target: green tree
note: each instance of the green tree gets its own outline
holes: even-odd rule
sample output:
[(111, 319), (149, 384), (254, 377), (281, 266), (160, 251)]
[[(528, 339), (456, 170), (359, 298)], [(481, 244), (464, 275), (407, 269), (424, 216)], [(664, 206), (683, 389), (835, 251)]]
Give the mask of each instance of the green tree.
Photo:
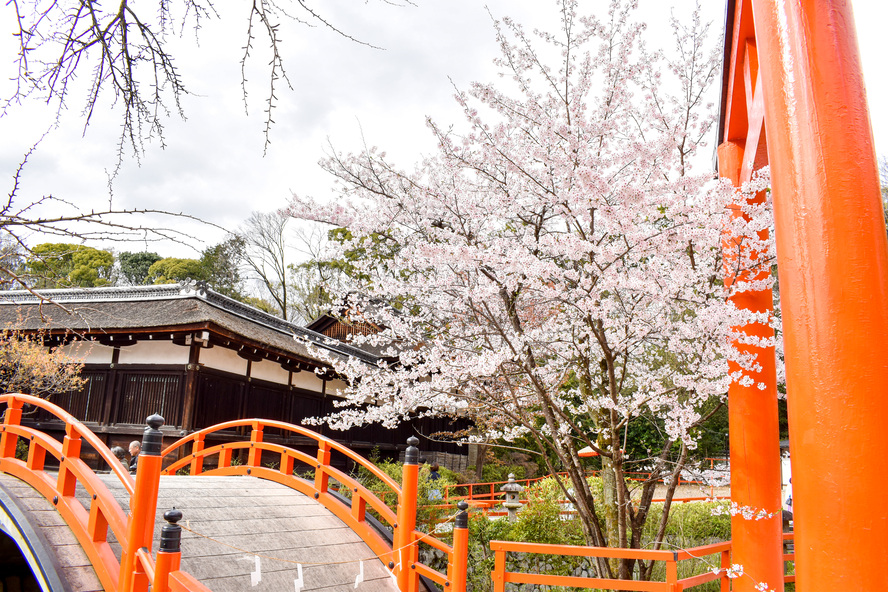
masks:
[(202, 269), (202, 277), (213, 290), (227, 296), (243, 301), (244, 297), (241, 269), (246, 247), (244, 239), (238, 235), (233, 235), (219, 244), (206, 248), (201, 255), (200, 262)]
[(175, 283), (186, 279), (205, 280), (204, 269), (199, 260), (186, 258), (177, 258), (169, 257), (157, 261), (149, 267), (147, 280), (151, 283), (156, 284), (160, 284)]
[(125, 251), (118, 254), (118, 259), (120, 270), (120, 279), (128, 285), (142, 285), (148, 283), (149, 269), (153, 264), (163, 258), (155, 252), (131, 252)]
[(86, 246), (61, 243), (42, 243), (33, 247), (24, 267), (32, 285), (39, 288), (52, 288), (76, 286), (83, 287), (95, 287), (111, 285), (113, 275), (114, 257), (111, 252)]

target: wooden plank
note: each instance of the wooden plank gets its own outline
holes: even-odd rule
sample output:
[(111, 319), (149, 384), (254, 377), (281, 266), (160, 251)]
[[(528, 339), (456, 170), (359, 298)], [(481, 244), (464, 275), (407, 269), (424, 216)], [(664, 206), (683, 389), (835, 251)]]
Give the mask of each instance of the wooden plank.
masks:
[(91, 566), (86, 567), (66, 567), (61, 569), (62, 576), (66, 578), (73, 592), (99, 592), (104, 590), (99, 580)]

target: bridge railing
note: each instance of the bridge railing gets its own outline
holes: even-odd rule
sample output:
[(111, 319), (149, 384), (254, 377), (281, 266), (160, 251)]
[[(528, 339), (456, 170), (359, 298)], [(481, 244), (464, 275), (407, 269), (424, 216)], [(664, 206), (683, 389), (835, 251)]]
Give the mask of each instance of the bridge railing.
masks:
[[(490, 548), (494, 554), (494, 568), (491, 574), (494, 592), (505, 592), (507, 583), (541, 586), (607, 589), (635, 592), (674, 592), (690, 589), (718, 579), (720, 591), (726, 592), (731, 589), (730, 579), (734, 577), (747, 577), (733, 569), (731, 555), (732, 541), (727, 541), (688, 549), (672, 550), (651, 550), (541, 544), (521, 542), (491, 541)], [(623, 580), (607, 578), (546, 574), (512, 571), (507, 570), (507, 557), (509, 553), (521, 553), (525, 557), (532, 555), (568, 556), (588, 558), (631, 559), (664, 562), (665, 576), (662, 581)], [(697, 565), (697, 574), (679, 578), (679, 565), (684, 561), (699, 562), (712, 555), (720, 556), (718, 561), (705, 562), (702, 570)], [(782, 557), (784, 564), (795, 561), (794, 551), (784, 552)], [(787, 531), (783, 536), (784, 543), (792, 544), (794, 535)], [(784, 583), (795, 583), (795, 574), (784, 574)]]
[[(3, 422), (0, 426), (0, 471), (19, 478), (33, 487), (55, 506), (85, 551), (104, 589), (113, 592), (120, 590), (146, 592), (151, 585), (155, 591), (168, 589), (172, 580), (181, 592), (209, 592), (207, 588), (178, 569), (178, 560), (164, 564), (159, 570), (148, 550), (152, 545), (160, 464), (153, 466), (149, 445), (147, 454), (140, 455), (137, 477), (133, 479), (104, 443), (78, 420), (61, 408), (41, 398), (22, 394), (0, 394), (0, 409), (5, 406)], [(81, 450), (84, 443), (93, 448), (100, 458), (107, 463), (130, 497), (131, 514), (127, 517), (107, 487), (81, 457)], [(64, 440), (59, 442), (44, 432), (22, 425), (23, 405), (28, 405), (48, 412), (66, 424)], [(85, 489), (90, 499), (88, 510), (76, 496), (78, 483)], [(58, 473), (45, 471), (47, 453), (58, 461)], [(20, 440), (27, 445), (27, 458), (23, 460), (15, 457)], [(109, 532), (123, 548), (119, 559), (109, 541)], [(171, 572), (165, 566), (176, 566)]]
[[(333, 440), (300, 426), (273, 420), (245, 419), (226, 422), (197, 431), (173, 443), (160, 454), (163, 458), (175, 454), (180, 456), (162, 471), (169, 475), (186, 471), (191, 475), (248, 475), (275, 481), (313, 497), (353, 529), (396, 576), (401, 592), (418, 592), (420, 576), (424, 576), (443, 586), (445, 592), (464, 592), (468, 546), (467, 515), (463, 506), (455, 519), (454, 544), (450, 545), (416, 529), (416, 512), (418, 489), (418, 439), (409, 438), (401, 485), (362, 456)], [(343, 455), (378, 479), (387, 490), (382, 492), (371, 491), (355, 478), (330, 464), (333, 452)], [(282, 434), (300, 436), (317, 446), (314, 455), (273, 442), (266, 442), (264, 436), (267, 429), (280, 430)], [(418, 544), (426, 544), (448, 555), (448, 574), (441, 573), (419, 562)], [(248, 440), (207, 446), (214, 433), (231, 431), (243, 427), (251, 428)], [(393, 533), (391, 541), (368, 521), (368, 510)], [(398, 501), (396, 513), (380, 499), (380, 493), (394, 496)], [(312, 478), (299, 476), (300, 469), (308, 469), (314, 473)], [(334, 481), (340, 485), (338, 492), (331, 486)]]

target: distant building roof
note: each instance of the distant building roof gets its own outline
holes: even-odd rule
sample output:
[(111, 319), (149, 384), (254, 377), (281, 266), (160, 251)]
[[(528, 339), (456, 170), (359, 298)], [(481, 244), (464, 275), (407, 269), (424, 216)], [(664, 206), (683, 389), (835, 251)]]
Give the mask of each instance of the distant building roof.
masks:
[(272, 315), (208, 289), (202, 282), (187, 281), (182, 283), (151, 286), (41, 290), (33, 292), (22, 290), (0, 292), (0, 326), (25, 330), (70, 331), (91, 334), (102, 333), (106, 334), (188, 331), (206, 328), (216, 329), (219, 334), (252, 342), (302, 359), (324, 362), (307, 344), (311, 344), (341, 359), (352, 357), (374, 364), (378, 358), (373, 354)]

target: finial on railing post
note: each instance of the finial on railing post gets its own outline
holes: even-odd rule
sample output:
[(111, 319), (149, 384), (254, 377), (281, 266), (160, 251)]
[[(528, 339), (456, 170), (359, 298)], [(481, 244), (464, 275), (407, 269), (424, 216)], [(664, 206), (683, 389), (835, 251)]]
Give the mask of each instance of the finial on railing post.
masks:
[(405, 452), (405, 464), (417, 465), (419, 460), (419, 450), (417, 447), (419, 440), (415, 436), (411, 436), (407, 441), (408, 446)]
[(182, 519), (183, 515), (181, 511), (174, 507), (163, 514), (164, 519), (168, 523), (162, 527), (159, 550), (159, 552), (176, 553), (180, 552), (180, 548), (182, 527), (176, 524)]
[(162, 440), (163, 434), (159, 428), (164, 425), (165, 421), (163, 417), (157, 414), (153, 414), (146, 419), (147, 427), (144, 429), (141, 448), (139, 456), (145, 455), (150, 456), (159, 456), (162, 449)]
[(418, 553), (414, 534), (416, 522), (416, 512), (418, 492), (419, 452), (417, 447), (419, 440), (412, 435), (407, 441), (408, 446), (405, 452), (405, 459), (402, 471), (402, 481), (398, 504), (398, 523), (395, 530), (395, 563), (399, 565), (399, 570), (397, 574), (398, 585), (401, 592), (412, 592), (416, 590), (418, 585), (418, 574), (412, 567), (418, 559)]
[(180, 569), (181, 551), (180, 545), (182, 528), (176, 523), (183, 518), (182, 512), (174, 508), (164, 513), (164, 519), (168, 522), (162, 528), (160, 540), (160, 544), (155, 563), (155, 578), (151, 592), (169, 592), (169, 574)]
[(142, 571), (137, 577), (136, 553), (139, 549), (152, 547), (153, 533), (162, 460), (160, 453), (162, 449), (162, 433), (159, 428), (164, 424), (164, 418), (155, 414), (146, 419), (147, 426), (144, 431), (141, 450), (138, 457), (134, 492), (130, 501), (130, 513), (128, 517), (126, 536), (121, 560), (120, 585), (121, 590), (147, 591), (147, 579)]
[(451, 583), (450, 592), (466, 592), (467, 586), (467, 569), (469, 536), (468, 525), (468, 503), (464, 500), (460, 500), (457, 505), (459, 511), (454, 521), (452, 555), (450, 564), (448, 568), (448, 576)]

